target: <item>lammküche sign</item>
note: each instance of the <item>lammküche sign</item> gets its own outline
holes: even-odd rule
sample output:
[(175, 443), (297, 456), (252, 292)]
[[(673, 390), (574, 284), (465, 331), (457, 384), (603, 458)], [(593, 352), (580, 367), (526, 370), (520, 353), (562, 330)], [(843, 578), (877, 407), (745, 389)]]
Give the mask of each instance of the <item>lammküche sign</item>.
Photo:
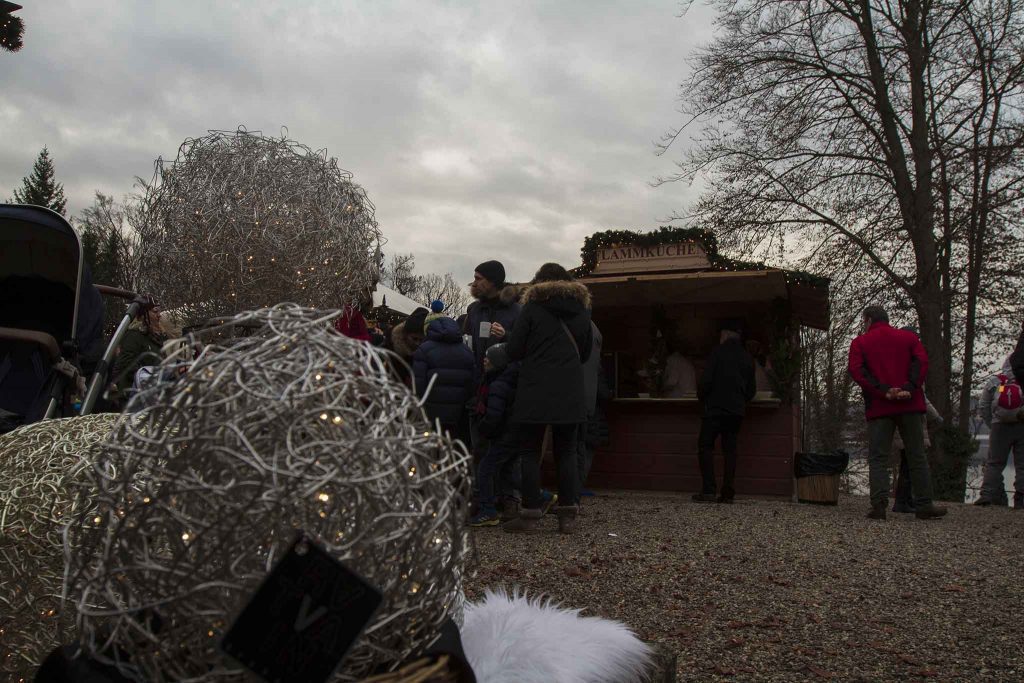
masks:
[(650, 246), (629, 245), (608, 247), (599, 249), (597, 263), (592, 274), (612, 274), (705, 269), (710, 267), (710, 263), (705, 252), (700, 244), (693, 240), (679, 243)]

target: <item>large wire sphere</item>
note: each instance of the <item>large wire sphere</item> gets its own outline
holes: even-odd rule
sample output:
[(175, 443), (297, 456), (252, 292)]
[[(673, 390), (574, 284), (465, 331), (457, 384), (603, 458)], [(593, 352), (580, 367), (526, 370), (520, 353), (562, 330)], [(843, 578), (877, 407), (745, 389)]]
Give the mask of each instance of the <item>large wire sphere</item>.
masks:
[(317, 152), (286, 137), (274, 138), (240, 128), (236, 132), (213, 131), (203, 137), (184, 140), (173, 163), (156, 160), (154, 180), (145, 186), (137, 222), (140, 250), (140, 286), (167, 306), (175, 308), (186, 324), (288, 301), (319, 308), (336, 308), (366, 297), (376, 281), (381, 237), (367, 193), (323, 149)]
[(83, 504), (86, 513), (93, 509), (88, 497), (77, 497), (74, 484), (81, 481), (89, 464), (87, 456), (90, 448), (107, 436), (119, 416), (106, 414), (86, 417), (48, 420), (21, 427), (0, 437), (0, 605), (0, 680), (32, 680), (38, 666), (59, 641), (60, 635), (73, 621), (61, 608), (61, 595), (64, 576), (63, 529)]
[(139, 681), (216, 681), (239, 675), (240, 667), (219, 652), (218, 640), (300, 529), (324, 545), (329, 553), (369, 580), (385, 596), (378, 612), (339, 670), (335, 680), (353, 681), (381, 666), (395, 666), (430, 643), (459, 603), (463, 565), (470, 547), (465, 522), (469, 491), (468, 455), (463, 446), (431, 430), (413, 393), (392, 378), (388, 357), (366, 344), (338, 335), (330, 326), (338, 311), (323, 312), (286, 304), (237, 316), (233, 322), (248, 335), (206, 347), (187, 372), (132, 399), (147, 406), (135, 422), (122, 422), (100, 447), (85, 491), (92, 491), (101, 512), (70, 527), (69, 546), (84, 548), (69, 558), (67, 593), (77, 602), (79, 635), (85, 650)]

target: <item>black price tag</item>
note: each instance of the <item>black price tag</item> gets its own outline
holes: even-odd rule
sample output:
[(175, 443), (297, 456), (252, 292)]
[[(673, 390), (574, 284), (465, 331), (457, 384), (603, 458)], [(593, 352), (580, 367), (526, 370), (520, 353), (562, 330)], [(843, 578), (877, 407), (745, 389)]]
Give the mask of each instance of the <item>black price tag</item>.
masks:
[(221, 642), (222, 650), (271, 683), (298, 681), (313, 683), (325, 681), (330, 677), (373, 616), (382, 601), (380, 592), (331, 556), (302, 533), (273, 568), (239, 615)]

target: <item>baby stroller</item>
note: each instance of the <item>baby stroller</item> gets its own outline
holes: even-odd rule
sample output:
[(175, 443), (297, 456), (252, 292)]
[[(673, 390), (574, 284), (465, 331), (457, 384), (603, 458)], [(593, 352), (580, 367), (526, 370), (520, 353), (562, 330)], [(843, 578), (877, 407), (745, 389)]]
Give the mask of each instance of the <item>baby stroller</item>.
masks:
[[(134, 297), (127, 312), (105, 353), (103, 345), (103, 307), (100, 289), (94, 285), (77, 235), (65, 218), (50, 210), (39, 206), (0, 204), (0, 433), (47, 418), (73, 415), (72, 396), (86, 394), (80, 414), (88, 414), (94, 406), (105, 383), (115, 351), (130, 321), (149, 304), (147, 300), (129, 293), (107, 288), (109, 292)], [(92, 379), (85, 393), (85, 379), (91, 372)]]

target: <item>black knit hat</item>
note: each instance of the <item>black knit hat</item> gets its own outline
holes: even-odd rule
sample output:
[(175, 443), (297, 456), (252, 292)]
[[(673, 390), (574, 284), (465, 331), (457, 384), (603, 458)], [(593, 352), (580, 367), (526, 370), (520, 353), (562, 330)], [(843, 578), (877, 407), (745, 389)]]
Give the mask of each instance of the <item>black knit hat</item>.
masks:
[(496, 286), (504, 285), (506, 276), (504, 267), (502, 263), (495, 260), (490, 260), (482, 263), (476, 267), (475, 272), (479, 274)]
[(426, 318), (429, 312), (426, 308), (420, 307), (412, 312), (407, 318), (405, 322), (405, 329), (406, 333), (421, 333), (424, 327)]

